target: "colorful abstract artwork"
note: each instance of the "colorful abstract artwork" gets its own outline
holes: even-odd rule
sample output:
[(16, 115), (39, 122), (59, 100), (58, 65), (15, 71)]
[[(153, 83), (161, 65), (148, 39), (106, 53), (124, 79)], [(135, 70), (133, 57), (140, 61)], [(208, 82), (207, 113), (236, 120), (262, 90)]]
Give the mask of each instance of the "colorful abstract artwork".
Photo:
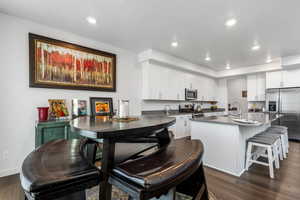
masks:
[(56, 88), (71, 89), (97, 90), (102, 91), (116, 91), (116, 55), (110, 53), (92, 49), (73, 44), (44, 37), (32, 34), (29, 34), (30, 50), (30, 87), (37, 87)]
[(66, 104), (66, 100), (60, 99), (50, 99), (48, 100), (49, 104), (49, 119), (57, 119), (69, 117), (67, 116), (69, 115), (68, 110)]

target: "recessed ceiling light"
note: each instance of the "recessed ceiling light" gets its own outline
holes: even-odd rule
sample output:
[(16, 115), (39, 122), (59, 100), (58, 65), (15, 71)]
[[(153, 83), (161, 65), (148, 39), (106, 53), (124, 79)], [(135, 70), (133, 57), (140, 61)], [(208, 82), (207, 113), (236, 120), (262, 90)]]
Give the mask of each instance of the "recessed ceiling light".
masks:
[(266, 59), (266, 63), (271, 63), (272, 61), (271, 57), (270, 56)]
[(229, 62), (228, 64), (227, 62), (226, 67), (227, 70), (231, 69)]
[(91, 24), (96, 24), (97, 22), (95, 18), (90, 16), (86, 18), (87, 22)]
[(253, 45), (251, 49), (254, 51), (256, 51), (260, 49), (260, 45), (256, 44), (254, 46)]
[(230, 18), (232, 19), (228, 19), (225, 24), (227, 27), (232, 27), (236, 25), (237, 21), (235, 18)]
[(209, 55), (207, 54), (205, 58), (205, 61), (211, 61), (211, 59)]
[(172, 47), (177, 47), (178, 46), (178, 42), (177, 41), (173, 41), (171, 44)]

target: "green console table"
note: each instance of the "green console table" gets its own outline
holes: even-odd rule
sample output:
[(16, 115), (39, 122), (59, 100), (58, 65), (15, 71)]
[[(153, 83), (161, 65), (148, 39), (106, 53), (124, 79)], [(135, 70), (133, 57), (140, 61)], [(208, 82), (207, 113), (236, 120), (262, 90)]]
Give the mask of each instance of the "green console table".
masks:
[(70, 126), (70, 120), (51, 120), (49, 121), (37, 121), (35, 127), (36, 131), (35, 134), (35, 146), (36, 148), (45, 143), (52, 140), (59, 139), (78, 139), (82, 137), (77, 133), (71, 131)]
[[(35, 148), (37, 148), (41, 145), (49, 141), (59, 139), (68, 139), (66, 140), (73, 139), (78, 139), (83, 138), (79, 133), (71, 131), (70, 124), (70, 120), (50, 120), (48, 121), (36, 121), (35, 128)], [(98, 149), (97, 147), (96, 160), (100, 160), (102, 156), (102, 151), (99, 147)]]

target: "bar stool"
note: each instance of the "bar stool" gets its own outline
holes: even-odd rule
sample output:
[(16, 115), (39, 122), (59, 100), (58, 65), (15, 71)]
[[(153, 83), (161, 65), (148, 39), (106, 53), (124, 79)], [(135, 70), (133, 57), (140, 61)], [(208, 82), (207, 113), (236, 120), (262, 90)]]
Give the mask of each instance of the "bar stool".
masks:
[(287, 158), (288, 149), (286, 137), (286, 134), (282, 131), (278, 129), (269, 128), (263, 133), (266, 135), (276, 135), (280, 136), (281, 146), (283, 158)]
[[(271, 178), (274, 178), (274, 168), (273, 164), (275, 161), (275, 167), (279, 169), (279, 159), (278, 146), (278, 142), (280, 139), (273, 137), (265, 137), (257, 135), (253, 137), (252, 137), (247, 140), (247, 144), (246, 165), (247, 172), (249, 168), (252, 163), (260, 164), (269, 167), (269, 174)], [(269, 162), (258, 161), (258, 158), (262, 156), (267, 158)], [(252, 150), (256, 150), (253, 153)]]
[(208, 192), (203, 167), (202, 163), (203, 149), (203, 145), (200, 140), (177, 139), (176, 140), (172, 140), (170, 144), (164, 148), (151, 154), (136, 159), (130, 160), (115, 166), (110, 175), (109, 182), (125, 192), (129, 194), (129, 199), (140, 200), (147, 200), (154, 197), (158, 198), (162, 195), (171, 193), (175, 187), (176, 191), (193, 197), (193, 199), (208, 200)]
[(283, 133), (285, 137), (285, 141), (286, 151), (288, 153), (289, 146), (288, 131), (288, 127), (277, 125), (271, 125), (273, 126), (269, 127), (269, 130), (274, 130), (279, 131)]
[(282, 160), (287, 157), (286, 156), (284, 148), (284, 140), (282, 135), (278, 133), (274, 133), (274, 131), (270, 131), (266, 130), (267, 131), (264, 131), (254, 136), (255, 137), (263, 137), (272, 138), (276, 139), (276, 143), (275, 144), (279, 158), (281, 159), (279, 160)]

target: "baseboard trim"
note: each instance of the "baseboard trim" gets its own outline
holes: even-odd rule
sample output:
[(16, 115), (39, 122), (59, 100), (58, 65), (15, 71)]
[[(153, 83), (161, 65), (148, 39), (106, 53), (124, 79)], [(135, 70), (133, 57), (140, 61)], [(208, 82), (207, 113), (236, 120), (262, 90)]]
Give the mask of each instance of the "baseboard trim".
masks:
[(213, 169), (226, 173), (234, 176), (239, 177), (244, 173), (245, 169), (244, 169), (240, 172), (239, 173), (235, 173), (230, 171), (218, 168), (208, 164), (203, 163), (205, 164), (203, 165)]
[(18, 174), (19, 173), (19, 169), (18, 168), (14, 168), (12, 169), (0, 171), (0, 177), (10, 176), (11, 175)]

